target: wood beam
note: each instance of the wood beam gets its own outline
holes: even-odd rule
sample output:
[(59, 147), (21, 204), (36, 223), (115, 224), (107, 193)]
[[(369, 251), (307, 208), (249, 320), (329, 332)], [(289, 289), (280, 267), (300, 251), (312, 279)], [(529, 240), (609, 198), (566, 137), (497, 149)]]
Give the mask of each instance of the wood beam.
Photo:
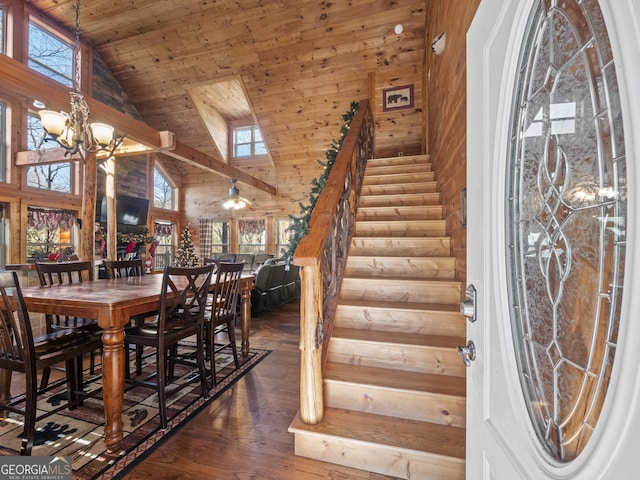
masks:
[[(160, 132), (133, 118), (88, 96), (86, 100), (90, 110), (91, 120), (110, 124), (119, 132), (125, 133), (128, 139), (141, 144), (151, 149), (201, 168), (230, 178), (234, 178), (243, 183), (273, 195), (277, 193), (276, 188), (252, 176), (213, 157), (173, 139), (171, 132)], [(46, 104), (47, 109), (66, 111), (70, 109), (69, 89), (31, 69), (22, 63), (4, 55), (0, 55), (0, 84), (9, 91), (27, 98), (31, 102), (38, 100)], [(47, 163), (40, 154), (33, 156), (33, 152), (20, 152), (16, 155), (21, 165)], [(57, 162), (63, 157), (58, 155)]]

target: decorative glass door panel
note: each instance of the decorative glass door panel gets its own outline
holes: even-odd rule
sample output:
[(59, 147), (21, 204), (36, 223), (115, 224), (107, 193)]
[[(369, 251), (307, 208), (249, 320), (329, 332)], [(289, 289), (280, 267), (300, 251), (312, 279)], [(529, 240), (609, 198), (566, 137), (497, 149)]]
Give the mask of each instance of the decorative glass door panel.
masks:
[(511, 314), (520, 378), (532, 423), (544, 448), (557, 462), (569, 462), (578, 456), (588, 442), (598, 420), (607, 390), (615, 354), (624, 276), (626, 207), (627, 199), (624, 136), (616, 74), (606, 29), (597, 0), (539, 0), (530, 18), (526, 40), (521, 51), (512, 118), (506, 227), (507, 232)]

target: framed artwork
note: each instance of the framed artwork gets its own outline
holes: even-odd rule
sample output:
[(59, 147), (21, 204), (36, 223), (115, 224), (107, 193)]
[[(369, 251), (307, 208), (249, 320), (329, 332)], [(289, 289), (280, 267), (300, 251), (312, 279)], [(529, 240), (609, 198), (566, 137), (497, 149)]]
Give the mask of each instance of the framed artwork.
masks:
[(389, 111), (412, 108), (414, 107), (413, 84), (407, 85), (388, 88), (383, 90), (383, 111)]

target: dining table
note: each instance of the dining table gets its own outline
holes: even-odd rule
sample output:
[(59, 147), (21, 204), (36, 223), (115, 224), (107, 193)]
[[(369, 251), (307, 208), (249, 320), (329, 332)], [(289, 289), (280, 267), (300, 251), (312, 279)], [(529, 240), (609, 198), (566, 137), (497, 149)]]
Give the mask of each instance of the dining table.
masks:
[[(125, 328), (132, 316), (157, 311), (160, 298), (163, 275), (159, 274), (111, 279), (99, 279), (73, 284), (44, 287), (38, 286), (23, 287), (22, 291), (28, 311), (46, 314), (56, 314), (91, 318), (95, 318), (103, 331), (102, 377), (105, 420), (105, 442), (107, 450), (111, 453), (119, 453), (122, 448), (123, 431), (122, 410), (125, 379), (125, 361), (127, 361), (124, 348)], [(251, 318), (251, 305), (250, 300), (255, 278), (254, 274), (243, 274), (240, 281), (241, 311), (241, 355), (247, 358), (249, 351), (249, 338)]]

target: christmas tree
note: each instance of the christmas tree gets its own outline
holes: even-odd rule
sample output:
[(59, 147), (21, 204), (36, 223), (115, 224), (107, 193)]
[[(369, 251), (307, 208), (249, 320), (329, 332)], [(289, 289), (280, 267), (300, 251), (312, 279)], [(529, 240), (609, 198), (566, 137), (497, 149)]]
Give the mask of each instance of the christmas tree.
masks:
[(182, 234), (179, 248), (176, 252), (174, 262), (174, 266), (181, 267), (194, 267), (199, 265), (199, 260), (195, 253), (194, 247), (189, 228), (188, 224), (183, 231)]

